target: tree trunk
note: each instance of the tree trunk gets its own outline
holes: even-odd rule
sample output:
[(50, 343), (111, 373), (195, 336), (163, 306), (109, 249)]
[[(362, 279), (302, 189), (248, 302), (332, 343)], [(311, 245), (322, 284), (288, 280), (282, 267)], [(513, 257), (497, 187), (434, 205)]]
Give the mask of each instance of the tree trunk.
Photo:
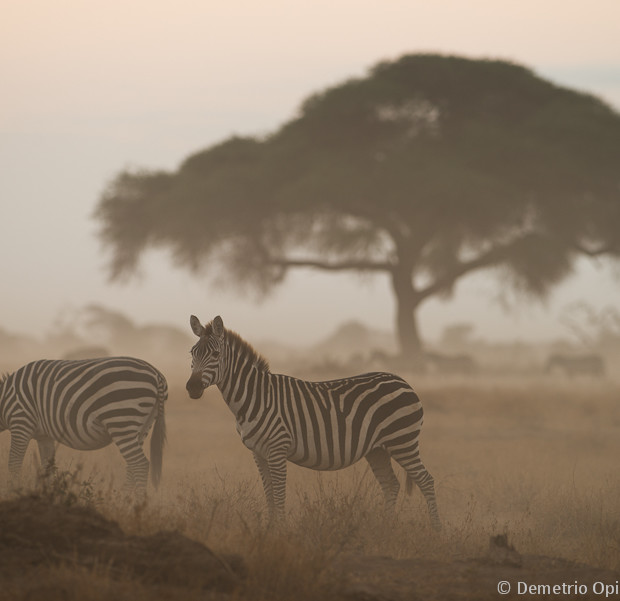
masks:
[(396, 330), (400, 351), (402, 367), (422, 371), (424, 366), (422, 346), (417, 323), (416, 312), (420, 300), (413, 286), (412, 279), (412, 271), (401, 267), (393, 271), (392, 283), (396, 301)]

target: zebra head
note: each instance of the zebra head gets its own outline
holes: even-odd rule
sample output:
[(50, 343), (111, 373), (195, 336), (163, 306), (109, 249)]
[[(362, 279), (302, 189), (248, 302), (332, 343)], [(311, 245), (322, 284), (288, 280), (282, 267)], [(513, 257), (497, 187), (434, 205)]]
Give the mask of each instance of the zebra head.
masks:
[(217, 316), (211, 323), (204, 327), (196, 316), (192, 315), (190, 319), (190, 323), (192, 330), (199, 340), (191, 349), (192, 361), (192, 373), (185, 386), (191, 398), (196, 399), (202, 396), (204, 389), (219, 381), (222, 369), (224, 338), (224, 326), (221, 317)]

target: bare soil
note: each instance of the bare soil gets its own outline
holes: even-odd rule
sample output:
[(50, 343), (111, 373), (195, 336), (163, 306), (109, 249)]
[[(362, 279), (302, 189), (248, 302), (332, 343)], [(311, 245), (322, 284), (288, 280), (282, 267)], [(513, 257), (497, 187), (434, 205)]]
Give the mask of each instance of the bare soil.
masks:
[[(446, 561), (415, 559), (395, 559), (384, 557), (348, 557), (341, 562), (340, 568), (348, 581), (346, 592), (349, 599), (357, 601), (397, 601), (486, 600), (529, 598), (582, 599), (602, 599), (604, 594), (596, 594), (594, 584), (615, 585), (620, 578), (620, 574), (557, 558), (521, 555), (513, 549), (497, 545), (495, 536), (490, 542), (488, 554), (482, 557), (456, 561)], [(565, 593), (545, 595), (545, 588), (535, 594), (519, 593), (519, 582), (530, 585), (565, 585)], [(585, 594), (566, 587), (577, 583)], [(511, 591), (507, 591), (499, 582), (509, 583)], [(502, 595), (498, 591), (498, 586), (502, 586)]]

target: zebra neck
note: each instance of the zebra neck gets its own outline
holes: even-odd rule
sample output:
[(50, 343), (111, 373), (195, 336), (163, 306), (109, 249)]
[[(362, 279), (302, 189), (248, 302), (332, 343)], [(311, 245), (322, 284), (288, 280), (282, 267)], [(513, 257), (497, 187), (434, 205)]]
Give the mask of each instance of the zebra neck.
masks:
[(263, 401), (261, 391), (265, 391), (268, 385), (270, 373), (257, 366), (253, 356), (242, 357), (233, 355), (228, 363), (228, 368), (218, 387), (225, 401), (233, 413), (237, 417), (237, 421), (243, 421), (245, 416), (254, 404)]

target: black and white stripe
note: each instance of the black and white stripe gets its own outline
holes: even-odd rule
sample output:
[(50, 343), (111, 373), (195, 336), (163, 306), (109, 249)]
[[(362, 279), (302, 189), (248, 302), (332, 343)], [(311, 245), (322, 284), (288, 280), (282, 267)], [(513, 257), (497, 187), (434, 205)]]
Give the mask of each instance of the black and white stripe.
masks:
[(262, 478), (269, 509), (280, 516), (285, 509), (286, 461), (317, 470), (337, 470), (348, 466), (365, 457), (383, 490), (387, 506), (393, 507), (400, 487), (391, 463), (392, 458), (403, 467), (407, 474), (407, 492), (411, 492), (414, 482), (418, 485), (425, 497), (433, 526), (440, 527), (433, 480), (419, 458), (419, 436), (424, 411), (419, 399), (404, 379), (390, 373), (376, 372), (333, 381), (310, 382), (279, 374), (272, 374), (266, 361), (236, 333), (226, 330), (219, 315), (205, 327), (192, 315), (190, 323), (199, 340), (192, 350), (192, 373), (186, 387), (192, 398), (199, 398), (208, 386), (215, 384), (236, 418), (238, 431), (244, 444), (252, 450)]
[(167, 398), (167, 384), (163, 375), (148, 362), (128, 357), (108, 357), (88, 360), (41, 360), (32, 362), (3, 378), (0, 384), (0, 431), (8, 429), (12, 435), (8, 468), (13, 480), (19, 476), (25, 452), (31, 439), (37, 440), (42, 465), (47, 466), (54, 458), (56, 442), (77, 450), (94, 450), (115, 442), (127, 464), (127, 486), (145, 488), (150, 464), (143, 452), (142, 443), (154, 423), (151, 441), (151, 479), (156, 488), (160, 482), (165, 434), (164, 402)]

